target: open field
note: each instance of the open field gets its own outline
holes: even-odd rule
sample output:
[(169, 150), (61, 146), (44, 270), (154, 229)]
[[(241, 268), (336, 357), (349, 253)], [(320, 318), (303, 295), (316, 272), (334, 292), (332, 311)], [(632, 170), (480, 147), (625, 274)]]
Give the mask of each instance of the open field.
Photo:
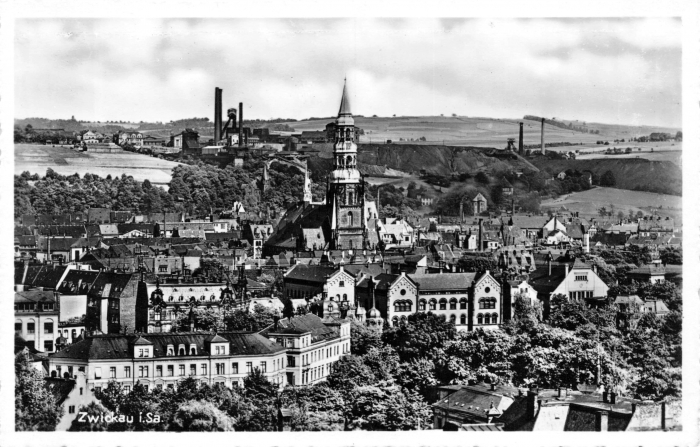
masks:
[(130, 152), (116, 153), (95, 153), (79, 152), (69, 147), (22, 144), (15, 144), (15, 174), (21, 174), (24, 170), (44, 176), (48, 167), (62, 175), (71, 175), (77, 173), (82, 176), (86, 173), (95, 174), (105, 178), (109, 173), (113, 176), (130, 175), (140, 182), (147, 179), (154, 184), (165, 187), (171, 180), (171, 171), (178, 163)]
[[(433, 117), (399, 117), (395, 118), (383, 117), (373, 118), (355, 117), (355, 124), (366, 132), (360, 139), (361, 143), (378, 143), (388, 139), (398, 143), (400, 138), (416, 140), (424, 136), (428, 140), (422, 144), (439, 144), (460, 145), (506, 148), (508, 138), (518, 138), (520, 121), (524, 121), (524, 145), (540, 144), (540, 123), (532, 120), (467, 117)], [(583, 147), (596, 147), (596, 141), (603, 139), (628, 138), (638, 135), (646, 135), (655, 131), (671, 131), (671, 129), (640, 126), (597, 125), (601, 131), (600, 135), (579, 132), (546, 124), (545, 129), (545, 142), (558, 142), (583, 143)], [(326, 124), (334, 120), (330, 118), (285, 123), (298, 131), (311, 130), (323, 130)]]
[(610, 208), (610, 204), (614, 205), (615, 213), (622, 211), (626, 216), (631, 209), (634, 213), (641, 210), (647, 215), (652, 214), (652, 209), (656, 210), (658, 214), (663, 217), (667, 216), (672, 217), (679, 222), (682, 216), (682, 198), (678, 196), (603, 187), (599, 187), (589, 190), (570, 194), (541, 202), (542, 209), (557, 209), (563, 206), (569, 210), (579, 211), (582, 217), (598, 217), (598, 210), (602, 207)]

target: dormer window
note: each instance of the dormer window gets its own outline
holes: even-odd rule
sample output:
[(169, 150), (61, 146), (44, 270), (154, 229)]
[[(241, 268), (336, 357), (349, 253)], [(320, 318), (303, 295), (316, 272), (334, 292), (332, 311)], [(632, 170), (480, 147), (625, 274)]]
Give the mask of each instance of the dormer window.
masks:
[(182, 356), (186, 355), (186, 350), (185, 345), (181, 344), (178, 347), (178, 356)]
[(174, 356), (174, 346), (171, 344), (167, 346), (166, 356)]
[(190, 355), (197, 355), (197, 349), (195, 344), (190, 344), (189, 349), (189, 351)]

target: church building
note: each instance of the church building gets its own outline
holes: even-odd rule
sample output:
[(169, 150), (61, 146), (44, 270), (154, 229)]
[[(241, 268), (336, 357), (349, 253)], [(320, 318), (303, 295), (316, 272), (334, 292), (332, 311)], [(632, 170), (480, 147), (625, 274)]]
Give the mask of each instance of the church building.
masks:
[(357, 158), (357, 135), (351, 111), (347, 85), (344, 85), (338, 114), (335, 124), (333, 159), (333, 169), (329, 174), (325, 202), (313, 202), (307, 172), (305, 181), (303, 198), (289, 209), (278, 223), (278, 229), (266, 240), (262, 256), (268, 256), (286, 251), (331, 250), (341, 249), (350, 250), (361, 250), (367, 248), (373, 248), (367, 233), (375, 230), (368, 229), (367, 221), (377, 215), (365, 215), (376, 209), (374, 202), (365, 201), (364, 181), (358, 169)]

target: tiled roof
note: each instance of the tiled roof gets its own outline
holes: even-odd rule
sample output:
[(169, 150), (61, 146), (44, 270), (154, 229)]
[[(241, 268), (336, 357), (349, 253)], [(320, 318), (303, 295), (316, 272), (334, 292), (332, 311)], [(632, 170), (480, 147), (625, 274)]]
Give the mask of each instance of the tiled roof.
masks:
[(666, 271), (665, 267), (661, 264), (648, 264), (632, 270), (628, 272), (628, 274), (647, 275), (652, 276), (661, 275), (665, 275)]
[(66, 400), (71, 392), (75, 388), (76, 382), (72, 379), (57, 378), (45, 377), (44, 380), (45, 380), (44, 384), (47, 389), (53, 394), (57, 402), (60, 406)]
[(89, 271), (71, 270), (66, 275), (62, 282), (58, 286), (58, 292), (64, 295), (86, 295), (90, 288), (101, 272), (95, 271)]
[(453, 273), (431, 274), (414, 274), (408, 275), (418, 286), (421, 291), (428, 290), (447, 290), (466, 289), (470, 287), (475, 279), (477, 274), (473, 272), (466, 273)]
[[(211, 334), (199, 332), (186, 332), (184, 333), (153, 333), (137, 335), (96, 335), (71, 345), (54, 354), (53, 358), (90, 359), (123, 359), (132, 358), (133, 355), (129, 348), (130, 343), (142, 337), (151, 342), (154, 347), (154, 357), (165, 357), (168, 345), (173, 345), (177, 351), (179, 345), (184, 345), (188, 353), (190, 344), (196, 345), (198, 355), (207, 355), (206, 340)], [(222, 342), (230, 342), (230, 355), (251, 355), (272, 354), (285, 350), (282, 346), (277, 345), (259, 334), (247, 332), (219, 332), (216, 336), (221, 338)]]
[(56, 303), (56, 298), (53, 291), (32, 290), (30, 291), (15, 292), (14, 303)]
[(333, 267), (311, 265), (309, 266), (305, 265), (297, 264), (285, 275), (285, 279), (291, 279), (308, 281), (318, 283), (323, 283), (326, 281), (326, 277), (331, 275), (337, 270)]
[[(278, 324), (278, 329), (282, 329), (293, 330), (299, 333), (311, 332), (313, 342), (335, 338), (339, 336), (337, 332), (325, 325), (319, 317), (313, 314), (304, 314), (306, 315), (292, 317), (291, 319), (287, 318), (281, 319)], [(264, 330), (261, 334), (266, 333), (274, 332), (272, 325)]]

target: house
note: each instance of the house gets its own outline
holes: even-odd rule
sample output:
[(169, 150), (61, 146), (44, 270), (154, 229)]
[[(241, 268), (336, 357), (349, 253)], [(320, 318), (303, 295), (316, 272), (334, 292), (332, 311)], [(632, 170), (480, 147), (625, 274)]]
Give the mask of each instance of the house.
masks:
[(672, 400), (659, 402), (643, 401), (620, 396), (606, 391), (602, 394), (576, 391), (565, 388), (555, 390), (545, 390), (531, 389), (516, 396), (513, 403), (494, 422), (503, 424), (504, 431), (544, 431), (548, 432), (577, 431), (605, 432), (610, 431), (644, 431), (681, 430), (681, 400)]
[(485, 197), (479, 192), (472, 200), (472, 207), (473, 215), (478, 215), (484, 212), (486, 212), (487, 208), (487, 201)]
[(452, 424), (459, 427), (465, 424), (490, 424), (504, 413), (514, 401), (519, 392), (518, 388), (507, 386), (481, 383), (474, 385), (448, 385), (438, 387), (438, 400), (433, 406), (433, 428), (450, 430), (447, 425)]
[(444, 273), (417, 275), (407, 275), (418, 285), (418, 311), (444, 315), (446, 319), (453, 322), (460, 331), (471, 330), (482, 328), (486, 330), (498, 328), (505, 319), (510, 319), (510, 296), (503, 296), (501, 292), (501, 285), (487, 271), (483, 273)]
[[(336, 269), (331, 266), (310, 265), (296, 264), (290, 270), (285, 273), (283, 278), (284, 286), (284, 296), (289, 299), (300, 298), (305, 298), (308, 300), (322, 293), (324, 285), (330, 277), (336, 273)], [(348, 281), (347, 287), (352, 288), (354, 294), (355, 278), (356, 277), (352, 276), (352, 284)], [(338, 283), (345, 280), (343, 274), (336, 276)], [(340, 288), (345, 288), (346, 284), (343, 284)], [(341, 292), (348, 294), (349, 290)], [(344, 275), (350, 275), (346, 271)]]
[(137, 293), (140, 275), (131, 273), (123, 273), (101, 272), (89, 288), (87, 294), (86, 331), (90, 332), (97, 331), (107, 334), (115, 334), (145, 326), (146, 315), (142, 308), (137, 310)]
[(147, 135), (143, 137), (142, 142), (143, 146), (149, 147), (152, 146), (165, 146), (166, 142), (166, 138), (156, 137), (151, 135)]
[(501, 181), (502, 194), (505, 196), (509, 196), (513, 195), (514, 189), (512, 184), (504, 177)]
[(260, 332), (260, 335), (266, 337), (277, 346), (283, 346), (286, 351), (285, 371), (286, 377), (285, 383), (295, 386), (315, 384), (326, 380), (331, 371), (333, 365), (343, 356), (351, 352), (350, 321), (331, 318), (321, 318), (313, 314), (305, 315), (282, 319)]
[(648, 264), (629, 271), (627, 275), (629, 279), (641, 282), (660, 283), (665, 281), (666, 269), (660, 260), (655, 260)]
[(121, 131), (113, 134), (113, 142), (121, 146), (126, 145), (132, 145), (136, 147), (142, 147), (144, 144), (144, 136), (141, 132), (133, 131)]
[(175, 148), (181, 150), (181, 155), (185, 156), (188, 155), (200, 155), (201, 151), (200, 152), (199, 134), (197, 131), (188, 128), (176, 135), (170, 136), (170, 145)]
[(230, 283), (201, 283), (179, 284), (161, 284), (158, 282), (146, 285), (146, 294), (148, 302), (146, 311), (148, 314), (146, 327), (138, 329), (148, 333), (159, 333), (170, 332), (177, 328), (173, 326), (179, 313), (193, 309), (202, 309), (211, 308), (220, 310), (241, 308), (246, 307), (246, 300), (245, 285), (240, 288), (238, 283), (232, 287)]
[(564, 262), (560, 264), (553, 264), (550, 258), (547, 264), (539, 266), (535, 271), (531, 273), (528, 282), (537, 291), (538, 297), (545, 305), (545, 315), (548, 315), (550, 299), (555, 295), (561, 294), (571, 299), (584, 299), (593, 304), (606, 300), (609, 287), (597, 274), (595, 265), (591, 266), (578, 259), (573, 262)]
[(29, 347), (41, 352), (51, 353), (55, 351), (55, 344), (59, 334), (59, 294), (54, 291), (33, 290), (29, 291), (16, 292), (14, 298), (14, 305), (15, 335), (23, 338)]
[(198, 332), (185, 333), (105, 334), (89, 336), (51, 356), (48, 362), (49, 373), (60, 376), (67, 371), (71, 377), (77, 371), (84, 372), (87, 378), (87, 388), (98, 392), (111, 381), (119, 382), (127, 393), (137, 382), (148, 390), (177, 387), (178, 381), (189, 376), (209, 385), (221, 384), (228, 387), (243, 386), (244, 378), (256, 368), (272, 383), (283, 386), (285, 382), (286, 360), (286, 349), (259, 334), (248, 332), (220, 332), (216, 333)]
[(261, 259), (262, 257), (263, 245), (272, 234), (273, 232), (273, 227), (269, 224), (244, 224), (242, 231), (242, 235), (243, 239), (246, 239), (253, 248), (253, 259)]
[(394, 246), (405, 247), (409, 247), (415, 244), (414, 229), (405, 219), (387, 218), (376, 220), (379, 237), (385, 244), (388, 249)]
[[(44, 377), (44, 385), (54, 396), (58, 405), (63, 408), (63, 415), (59, 420), (55, 428), (56, 431), (68, 431), (76, 418), (81, 407), (88, 405), (96, 400), (95, 395), (88, 385), (85, 373), (79, 372), (70, 377), (59, 377), (56, 371), (54, 370), (51, 377)], [(68, 375), (67, 371), (64, 375)]]

